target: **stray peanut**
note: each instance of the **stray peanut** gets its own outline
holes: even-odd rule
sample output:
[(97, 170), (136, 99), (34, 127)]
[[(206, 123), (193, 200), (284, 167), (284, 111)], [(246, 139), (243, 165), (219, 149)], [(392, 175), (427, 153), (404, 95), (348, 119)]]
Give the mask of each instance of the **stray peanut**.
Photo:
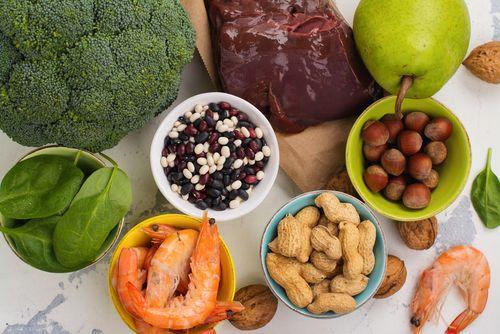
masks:
[(355, 224), (356, 225), (360, 223), (360, 218), (355, 207), (349, 203), (341, 203), (333, 193), (325, 192), (315, 198), (315, 202), (317, 206), (322, 208), (327, 218), (331, 221), (335, 223), (339, 223), (343, 221), (347, 221)]
[(376, 229), (373, 223), (369, 220), (365, 220), (358, 225), (359, 235), (360, 233), (360, 239), (358, 247), (358, 251), (363, 259), (363, 267), (362, 274), (367, 275), (372, 272), (375, 264), (375, 257), (373, 252), (373, 248), (375, 243), (376, 237)]
[(347, 313), (353, 311), (356, 307), (356, 302), (354, 298), (345, 293), (323, 293), (315, 297), (314, 302), (310, 304), (307, 308), (311, 313), (317, 314), (321, 314), (330, 311), (340, 314)]

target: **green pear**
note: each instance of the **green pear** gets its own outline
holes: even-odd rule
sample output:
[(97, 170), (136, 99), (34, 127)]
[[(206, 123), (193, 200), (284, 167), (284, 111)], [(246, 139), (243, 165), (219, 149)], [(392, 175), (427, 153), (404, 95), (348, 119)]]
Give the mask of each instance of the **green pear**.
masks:
[(404, 95), (414, 98), (424, 98), (432, 96), (443, 86), (456, 71), (465, 56), (470, 41), (470, 21), (466, 3), (462, 0), (361, 0), (355, 12), (353, 29), (356, 45), (367, 68), (377, 82), (386, 90), (392, 94), (397, 94), (401, 87), (400, 97), (401, 103)]

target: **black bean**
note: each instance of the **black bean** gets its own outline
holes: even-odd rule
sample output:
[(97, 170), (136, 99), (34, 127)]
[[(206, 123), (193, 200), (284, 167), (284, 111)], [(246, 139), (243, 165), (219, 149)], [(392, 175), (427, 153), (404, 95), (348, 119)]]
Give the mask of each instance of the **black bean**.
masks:
[(216, 180), (222, 180), (223, 178), (223, 174), (221, 172), (217, 171), (212, 174), (212, 178)]
[(214, 210), (222, 211), (227, 209), (227, 205), (223, 202), (222, 202), (214, 208), (216, 209)]
[(223, 120), (229, 117), (229, 114), (227, 110), (221, 110), (217, 113), (219, 114), (219, 119), (222, 120)]
[(209, 105), (209, 109), (213, 111), (214, 112), (219, 112), (221, 110), (217, 104), (215, 103), (210, 103)]
[(239, 175), (239, 178), (237, 179), (242, 180), (248, 175), (244, 172), (241, 172)]
[(222, 181), (220, 180), (216, 180), (214, 179), (210, 185), (211, 187), (216, 189), (221, 190), (224, 188), (224, 185)]
[(254, 125), (251, 123), (247, 121), (243, 120), (242, 120), (238, 122), (238, 125), (239, 127), (254, 128)]
[(220, 171), (224, 174), (229, 174), (231, 173), (231, 169), (229, 168), (224, 168)]
[(184, 195), (185, 195), (191, 192), (191, 191), (194, 187), (194, 185), (190, 182), (185, 184), (181, 187), (181, 194)]
[(168, 179), (169, 183), (172, 183), (172, 173), (169, 173), (167, 176), (167, 181)]
[(233, 164), (236, 159), (232, 157), (228, 157), (230, 158), (227, 158), (224, 164), (224, 168), (230, 168)]
[(188, 202), (192, 203), (194, 204), (197, 200), (195, 197), (190, 194), (188, 198)]
[(228, 132), (225, 132), (221, 135), (228, 138), (229, 139), (234, 139), (235, 137), (235, 136), (234, 132), (230, 131), (226, 131)]
[(247, 192), (241, 188), (237, 190), (237, 195), (242, 199), (245, 201), (248, 200), (249, 196)]
[(177, 145), (181, 143), (182, 141), (178, 138), (174, 138), (176, 139), (172, 139), (171, 142), (173, 145)]
[(222, 191), (222, 196), (228, 197), (229, 193), (229, 191), (225, 188), (223, 188)]
[(205, 201), (201, 200), (197, 200), (195, 204), (196, 207), (201, 210), (206, 210), (208, 207), (207, 203)]
[(207, 116), (206, 115), (204, 119), (208, 126), (211, 127), (211, 128), (215, 126), (216, 122), (215, 121), (212, 117)]
[(214, 207), (216, 207), (220, 204), (221, 200), (222, 200), (220, 196), (215, 198), (214, 198), (212, 203)]
[(228, 149), (229, 147), (230, 152), (235, 152), (236, 150), (236, 146), (233, 142), (229, 142), (227, 145)]
[(202, 120), (203, 119), (200, 118), (196, 119), (193, 123), (193, 125), (197, 128), (199, 127), (202, 121)]
[(261, 140), (262, 146), (266, 146), (267, 144), (266, 140), (263, 138), (259, 139)]
[(208, 188), (207, 193), (210, 196), (214, 198), (216, 198), (220, 196), (221, 195), (221, 191), (217, 189), (213, 188)]
[(178, 138), (182, 141), (184, 142), (189, 140), (189, 136), (188, 135), (184, 133), (180, 133)]
[(204, 202), (206, 203), (208, 207), (212, 207), (213, 205), (213, 201), (211, 197), (206, 197), (208, 198), (205, 198)]
[(228, 198), (231, 200), (234, 200), (237, 196), (238, 198), (238, 191), (236, 190), (232, 190), (229, 194)]
[(180, 116), (178, 119), (179, 122), (184, 123), (186, 122), (186, 118), (184, 116)]
[(226, 186), (230, 185), (232, 181), (231, 180), (231, 176), (227, 174), (226, 173), (223, 177), (223, 182), (225, 186)]
[(250, 145), (249, 144), (252, 140), (252, 138), (245, 138), (242, 142), (242, 146), (246, 147), (246, 146)]
[(173, 181), (176, 182), (180, 181), (183, 178), (183, 174), (180, 172), (174, 172), (170, 174)]
[(180, 186), (184, 185), (191, 182), (190, 181), (190, 180), (187, 179), (183, 177), (182, 179), (178, 181), (178, 183)]
[(255, 175), (255, 172), (253, 168), (249, 166), (245, 166), (244, 169), (244, 170), (246, 174)]
[(203, 143), (207, 141), (209, 135), (208, 132), (199, 132), (195, 137), (195, 142), (198, 143)]
[(177, 163), (177, 167), (178, 173), (179, 171), (182, 175), (182, 171), (187, 167), (187, 163), (186, 161), (182, 161)]
[(197, 159), (195, 155), (188, 155), (184, 157), (183, 160), (184, 161), (187, 163), (188, 162), (193, 162), (197, 160), (195, 159)]
[(250, 186), (248, 183), (242, 182), (241, 188), (239, 189), (247, 190), (251, 187)]

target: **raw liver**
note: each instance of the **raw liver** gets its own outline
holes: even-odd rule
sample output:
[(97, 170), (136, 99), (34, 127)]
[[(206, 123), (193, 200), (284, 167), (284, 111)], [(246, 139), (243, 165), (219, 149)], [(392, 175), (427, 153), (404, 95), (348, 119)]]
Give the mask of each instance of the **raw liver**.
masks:
[(351, 29), (329, 0), (206, 0), (210, 18), (215, 57), (223, 88), (226, 92), (245, 98), (261, 110), (271, 121), (275, 129), (287, 132), (300, 132), (306, 127), (327, 121), (357, 114), (378, 97), (380, 90), (365, 68), (355, 48)]

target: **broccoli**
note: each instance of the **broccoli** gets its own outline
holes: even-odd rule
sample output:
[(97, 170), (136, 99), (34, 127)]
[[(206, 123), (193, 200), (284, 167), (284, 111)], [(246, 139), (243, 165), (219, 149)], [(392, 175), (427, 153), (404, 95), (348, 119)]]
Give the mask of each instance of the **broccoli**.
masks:
[(52, 143), (98, 151), (113, 147), (128, 133), (139, 128), (171, 104), (177, 97), (182, 69), (191, 59), (194, 52), (195, 34), (188, 17), (177, 0), (1, 0), (0, 5), (0, 128), (13, 139), (23, 145), (36, 146)]

